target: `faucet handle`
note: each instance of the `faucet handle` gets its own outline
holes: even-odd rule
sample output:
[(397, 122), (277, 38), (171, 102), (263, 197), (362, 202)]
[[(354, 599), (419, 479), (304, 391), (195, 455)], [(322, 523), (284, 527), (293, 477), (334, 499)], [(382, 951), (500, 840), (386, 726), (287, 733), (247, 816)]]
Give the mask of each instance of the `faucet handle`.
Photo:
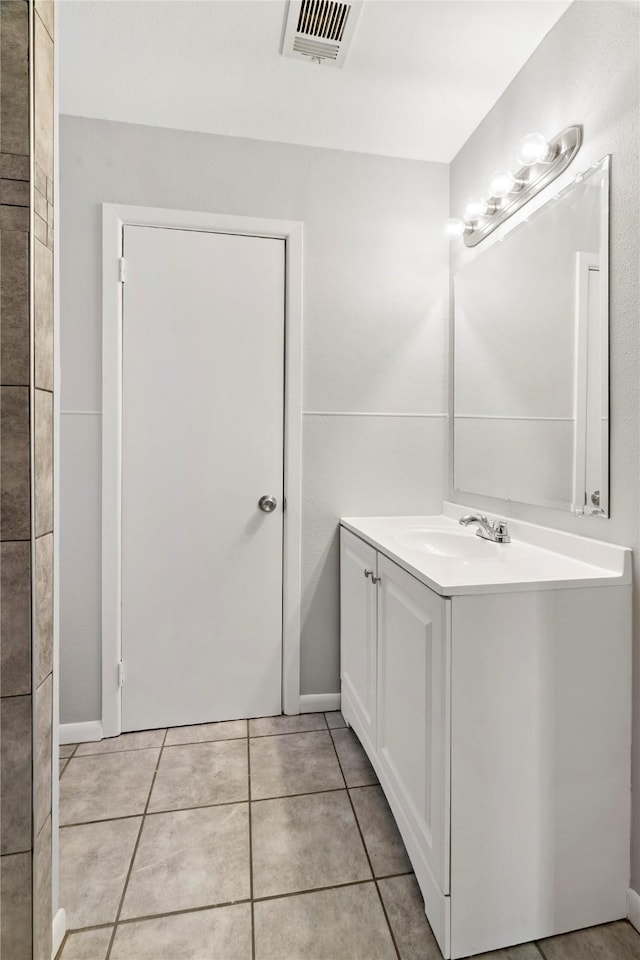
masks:
[(497, 541), (503, 543), (509, 543), (511, 539), (509, 534), (507, 525), (506, 521), (496, 521), (494, 525), (494, 529)]

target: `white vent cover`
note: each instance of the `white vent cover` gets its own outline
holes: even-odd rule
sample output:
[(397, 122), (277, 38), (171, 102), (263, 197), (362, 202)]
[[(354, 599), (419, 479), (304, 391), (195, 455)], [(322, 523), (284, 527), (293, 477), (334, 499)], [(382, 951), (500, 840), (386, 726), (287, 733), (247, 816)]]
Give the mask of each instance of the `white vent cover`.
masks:
[(282, 52), (285, 56), (342, 67), (351, 41), (362, 4), (361, 0), (350, 2), (335, 2), (335, 0), (289, 0), (287, 20)]

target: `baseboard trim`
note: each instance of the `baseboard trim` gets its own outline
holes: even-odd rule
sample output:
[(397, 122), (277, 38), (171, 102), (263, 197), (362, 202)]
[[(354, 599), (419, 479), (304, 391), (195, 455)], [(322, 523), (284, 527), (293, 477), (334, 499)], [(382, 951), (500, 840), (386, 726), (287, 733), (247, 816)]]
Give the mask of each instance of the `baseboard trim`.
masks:
[(341, 698), (340, 692), (333, 694), (324, 694), (300, 695), (300, 713), (321, 712), (330, 712), (340, 710)]
[(634, 889), (629, 888), (627, 896), (627, 915), (629, 920), (636, 929), (640, 932), (640, 895)]
[(52, 960), (56, 957), (64, 938), (66, 931), (66, 914), (64, 909), (60, 908), (53, 918), (52, 925)]
[(103, 739), (103, 729), (101, 721), (86, 721), (88, 722), (60, 724), (59, 729), (59, 740), (60, 744), (65, 744), (89, 742), (93, 742)]

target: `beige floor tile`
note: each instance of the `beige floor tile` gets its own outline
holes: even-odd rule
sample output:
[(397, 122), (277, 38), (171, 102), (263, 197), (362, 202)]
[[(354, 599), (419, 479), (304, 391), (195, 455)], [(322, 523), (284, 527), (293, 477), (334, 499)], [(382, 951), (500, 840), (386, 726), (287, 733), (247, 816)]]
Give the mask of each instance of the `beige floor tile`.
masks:
[(397, 826), (383, 792), (381, 786), (371, 786), (351, 790), (351, 797), (374, 872), (377, 877), (408, 872), (411, 871), (411, 864)]
[(331, 730), (331, 733), (346, 782), (349, 787), (372, 785), (377, 784), (378, 780), (365, 752), (356, 736), (351, 729), (347, 728)]
[[(525, 943), (500, 950), (474, 955), (478, 960), (543, 960), (542, 956), (535, 943)], [(473, 960), (473, 958), (468, 959)]]
[(326, 730), (327, 726), (323, 712), (288, 716), (284, 715), (249, 720), (249, 734), (252, 738), (272, 735), (297, 733), (318, 730)]
[(252, 832), (254, 896), (264, 897), (369, 879), (371, 874), (365, 852), (346, 791), (335, 792), (270, 800), (252, 804)]
[(346, 726), (346, 723), (342, 714), (340, 711), (334, 711), (325, 713), (325, 717), (329, 728), (341, 728)]
[(594, 927), (541, 941), (541, 949), (546, 960), (640, 960), (640, 935), (628, 921), (620, 921), (610, 924)]
[(69, 758), (59, 759), (59, 776), (61, 776), (69, 761)]
[(139, 830), (141, 817), (68, 827), (60, 829), (59, 868), (59, 902), (66, 911), (67, 928), (71, 930), (82, 927), (110, 923), (114, 921)]
[(175, 727), (168, 730), (165, 745), (174, 745), (201, 742), (243, 738), (247, 736), (247, 720), (235, 720), (204, 724)]
[(113, 927), (109, 926), (98, 929), (70, 934), (65, 943), (59, 960), (105, 960)]
[(61, 744), (59, 750), (59, 758), (67, 758), (71, 756), (76, 748), (77, 744)]
[(442, 955), (425, 916), (424, 903), (416, 880), (413, 874), (379, 881), (379, 887), (400, 955), (400, 960), (442, 960)]
[(313, 732), (260, 738), (250, 740), (251, 760), (251, 782), (252, 800), (343, 788), (344, 782), (328, 731)]
[(80, 743), (79, 745), (75, 757), (116, 753), (126, 751), (159, 747), (163, 744), (165, 733), (164, 729), (126, 733), (116, 737), (108, 738), (95, 742)]
[(122, 918), (131, 918), (231, 902), (248, 898), (250, 894), (248, 804), (237, 804), (149, 815), (145, 821), (123, 906)]
[(374, 883), (368, 883), (332, 890), (326, 890), (280, 899), (260, 902), (255, 905), (256, 960), (356, 960), (395, 960), (396, 955)]
[(251, 960), (252, 955), (251, 930), (251, 906), (247, 903), (181, 914), (119, 925), (110, 956), (111, 960), (193, 960)]
[(72, 758), (60, 782), (60, 824), (69, 824), (116, 818), (143, 813), (148, 796), (159, 753), (158, 749), (150, 749), (107, 755)]
[(245, 801), (248, 799), (248, 761), (246, 740), (228, 740), (169, 747), (163, 750), (154, 784), (149, 807), (150, 811), (172, 810), (203, 805)]

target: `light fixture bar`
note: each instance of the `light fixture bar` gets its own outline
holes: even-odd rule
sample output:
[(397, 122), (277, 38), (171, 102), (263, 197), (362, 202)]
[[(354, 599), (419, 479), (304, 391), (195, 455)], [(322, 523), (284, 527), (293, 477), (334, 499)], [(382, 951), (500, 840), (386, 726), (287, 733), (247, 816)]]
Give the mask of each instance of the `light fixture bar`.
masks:
[(464, 244), (468, 247), (474, 247), (493, 232), (496, 228), (519, 210), (530, 200), (553, 181), (568, 167), (581, 147), (583, 138), (583, 125), (573, 125), (566, 128), (549, 142), (549, 149), (552, 159), (524, 166), (514, 174), (515, 183), (522, 184), (517, 190), (502, 197), (490, 197), (487, 202), (488, 213), (471, 222), (467, 222), (463, 235)]

